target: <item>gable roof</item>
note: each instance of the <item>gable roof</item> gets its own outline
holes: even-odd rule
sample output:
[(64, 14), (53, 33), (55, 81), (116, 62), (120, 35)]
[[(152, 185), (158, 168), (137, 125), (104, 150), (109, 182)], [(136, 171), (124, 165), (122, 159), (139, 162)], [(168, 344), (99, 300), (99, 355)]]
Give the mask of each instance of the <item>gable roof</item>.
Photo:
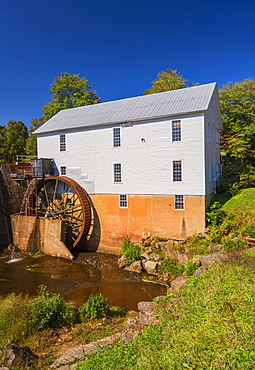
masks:
[(208, 108), (212, 95), (216, 87), (216, 83), (209, 83), (211, 84), (202, 85), (164, 92), (119, 100), (106, 102), (63, 110), (60, 111), (46, 122), (33, 133), (38, 134), (47, 133), (55, 131), (67, 130), (90, 127), (134, 121), (164, 117), (195, 112), (204, 111)]

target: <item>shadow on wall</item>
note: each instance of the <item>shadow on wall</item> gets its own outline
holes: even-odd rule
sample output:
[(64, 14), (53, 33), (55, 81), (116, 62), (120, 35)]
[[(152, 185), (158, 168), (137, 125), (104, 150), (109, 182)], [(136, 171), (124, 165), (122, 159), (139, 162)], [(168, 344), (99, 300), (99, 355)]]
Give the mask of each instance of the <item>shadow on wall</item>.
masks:
[(91, 197), (90, 200), (92, 211), (92, 228), (91, 233), (88, 240), (84, 241), (79, 247), (79, 252), (96, 252), (98, 248), (100, 243), (101, 233), (101, 229), (99, 217), (97, 212), (92, 202)]

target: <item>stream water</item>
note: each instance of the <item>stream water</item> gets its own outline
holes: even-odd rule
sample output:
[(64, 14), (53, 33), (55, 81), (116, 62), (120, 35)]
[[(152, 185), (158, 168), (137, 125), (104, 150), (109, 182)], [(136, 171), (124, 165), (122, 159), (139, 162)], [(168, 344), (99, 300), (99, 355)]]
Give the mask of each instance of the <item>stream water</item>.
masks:
[(72, 302), (78, 305), (84, 303), (90, 294), (97, 294), (102, 293), (105, 298), (107, 298), (109, 304), (119, 306), (126, 310), (137, 310), (137, 303), (140, 301), (151, 301), (154, 297), (166, 294), (166, 287), (156, 284), (143, 281), (141, 274), (127, 271), (119, 268), (117, 264), (117, 256), (100, 253), (82, 253), (73, 261), (48, 256), (34, 257), (27, 255), (18, 254), (0, 257), (0, 295), (5, 295), (13, 292), (27, 294), (30, 296), (36, 295), (40, 285), (45, 285), (49, 291), (60, 294), (67, 302)]

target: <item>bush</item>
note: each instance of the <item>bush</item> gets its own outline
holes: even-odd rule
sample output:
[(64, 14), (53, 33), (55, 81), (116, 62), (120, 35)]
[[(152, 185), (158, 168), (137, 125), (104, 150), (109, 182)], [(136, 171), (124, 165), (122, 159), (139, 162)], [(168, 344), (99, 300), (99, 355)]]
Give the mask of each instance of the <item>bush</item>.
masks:
[(46, 329), (54, 329), (58, 328), (62, 326), (69, 326), (75, 323), (76, 317), (75, 310), (66, 304), (62, 298), (57, 294), (52, 293), (48, 291), (47, 292), (45, 287), (42, 287), (39, 293), (38, 297), (34, 298), (31, 304), (31, 319), (30, 319), (32, 326), (36, 327), (38, 331)]
[(0, 299), (0, 344), (4, 345), (10, 341), (16, 341), (22, 344), (28, 335), (29, 333), (29, 317), (30, 313), (29, 300), (26, 298), (24, 298), (20, 295), (12, 294)]
[(247, 246), (246, 241), (245, 241), (241, 239), (235, 238), (237, 239), (225, 239), (222, 244), (225, 251), (228, 252), (233, 251), (233, 252), (245, 249)]
[(128, 237), (125, 237), (122, 244), (122, 253), (126, 259), (126, 265), (129, 265), (140, 258), (141, 250), (142, 249), (138, 246), (133, 244)]
[(161, 272), (163, 273), (168, 272), (173, 276), (177, 276), (182, 274), (184, 270), (184, 267), (178, 262), (174, 260), (170, 257), (167, 258), (162, 260), (161, 263)]
[(206, 220), (209, 225), (215, 226), (219, 226), (223, 221), (226, 216), (226, 212), (221, 208), (221, 206), (220, 202), (216, 202), (212, 203), (207, 213), (206, 214)]
[(109, 306), (107, 303), (107, 299), (103, 297), (101, 293), (97, 295), (90, 295), (88, 299), (78, 310), (82, 321), (87, 321), (99, 318), (107, 315), (107, 314), (109, 310)]

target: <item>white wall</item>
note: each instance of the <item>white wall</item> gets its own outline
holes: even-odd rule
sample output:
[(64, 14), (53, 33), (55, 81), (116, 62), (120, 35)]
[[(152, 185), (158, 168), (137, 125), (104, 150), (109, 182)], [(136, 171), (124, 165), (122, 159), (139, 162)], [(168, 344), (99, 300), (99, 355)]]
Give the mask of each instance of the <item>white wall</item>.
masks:
[[(205, 147), (203, 142), (204, 128), (204, 114), (177, 117), (171, 117), (171, 119), (157, 120), (138, 123), (134, 123), (132, 127), (121, 127), (122, 146), (118, 148), (113, 148), (113, 127), (119, 127), (118, 125), (68, 132), (60, 132), (66, 134), (66, 151), (59, 152), (59, 133), (47, 135), (38, 135), (38, 158), (53, 158), (58, 168), (66, 165), (68, 177), (68, 168), (77, 168), (72, 170), (72, 176), (80, 170), (84, 180), (82, 184), (88, 192), (93, 193), (162, 194), (205, 195), (204, 167)], [(172, 182), (172, 160), (183, 160), (183, 182)], [(171, 120), (180, 119), (182, 123), (182, 142), (172, 142), (171, 135)], [(122, 163), (122, 184), (113, 184), (113, 163)], [(90, 186), (86, 186), (86, 181), (90, 182)], [(80, 181), (78, 177), (74, 180)]]

